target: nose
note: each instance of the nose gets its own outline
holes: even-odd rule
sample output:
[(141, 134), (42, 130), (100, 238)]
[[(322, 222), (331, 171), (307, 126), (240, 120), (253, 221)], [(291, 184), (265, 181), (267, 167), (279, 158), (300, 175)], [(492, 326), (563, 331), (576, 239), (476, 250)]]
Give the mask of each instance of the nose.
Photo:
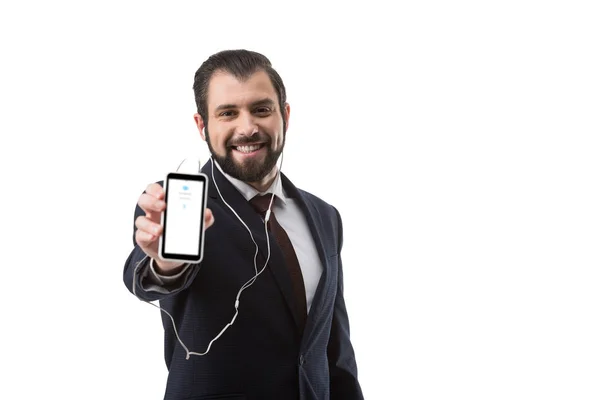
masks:
[(251, 136), (258, 133), (258, 126), (255, 120), (255, 116), (248, 112), (242, 112), (238, 119), (237, 134), (245, 136)]

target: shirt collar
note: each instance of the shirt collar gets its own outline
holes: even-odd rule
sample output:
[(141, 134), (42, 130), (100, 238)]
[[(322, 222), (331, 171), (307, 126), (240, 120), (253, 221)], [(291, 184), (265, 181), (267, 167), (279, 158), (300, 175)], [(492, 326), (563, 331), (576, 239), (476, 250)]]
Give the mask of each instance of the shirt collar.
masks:
[(271, 185), (265, 192), (260, 192), (250, 185), (245, 182), (231, 176), (223, 171), (219, 164), (215, 159), (215, 164), (219, 170), (223, 175), (244, 197), (248, 202), (257, 195), (273, 194), (285, 204), (287, 203), (285, 193), (282, 186), (280, 176), (278, 176)]

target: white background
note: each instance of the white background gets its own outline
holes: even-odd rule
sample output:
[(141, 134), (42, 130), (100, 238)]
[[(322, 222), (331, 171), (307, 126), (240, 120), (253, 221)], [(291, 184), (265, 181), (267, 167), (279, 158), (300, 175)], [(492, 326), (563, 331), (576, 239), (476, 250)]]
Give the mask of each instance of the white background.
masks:
[(283, 171), (297, 184), (338, 207), (345, 229), (344, 260), (346, 298), (361, 383), (367, 399), (600, 399), (600, 156), (600, 15), (594, 1), (426, 1), (397, 3), (373, 2), (224, 2), (92, 1), (3, 2), (0, 8), (0, 160), (2, 171), (2, 323), (0, 331), (1, 399), (162, 399), (166, 375), (159, 310), (133, 298), (122, 283), (122, 267), (132, 247), (133, 211), (139, 195), (148, 183), (159, 180), (185, 157), (207, 158), (208, 153), (194, 126), (193, 73), (216, 50), (246, 48), (265, 53), (285, 80), (292, 112)]

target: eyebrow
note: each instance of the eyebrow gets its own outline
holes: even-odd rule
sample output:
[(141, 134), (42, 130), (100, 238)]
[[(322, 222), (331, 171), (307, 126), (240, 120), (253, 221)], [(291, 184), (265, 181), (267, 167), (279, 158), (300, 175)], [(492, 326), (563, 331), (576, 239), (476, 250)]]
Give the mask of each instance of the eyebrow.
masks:
[[(269, 98), (265, 98), (256, 101), (250, 104), (250, 107), (253, 108), (259, 106), (265, 106), (263, 105), (274, 106), (275, 102)], [(215, 112), (218, 112), (223, 110), (232, 109), (238, 108), (238, 106), (234, 104), (223, 104), (216, 107)]]

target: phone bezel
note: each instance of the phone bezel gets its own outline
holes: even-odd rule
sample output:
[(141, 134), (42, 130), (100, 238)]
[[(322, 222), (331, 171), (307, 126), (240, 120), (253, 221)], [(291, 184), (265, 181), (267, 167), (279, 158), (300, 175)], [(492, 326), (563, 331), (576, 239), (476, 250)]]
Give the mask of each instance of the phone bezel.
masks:
[[(161, 223), (163, 230), (159, 238), (159, 250), (158, 254), (161, 259), (167, 261), (177, 261), (197, 263), (203, 259), (204, 237), (204, 215), (206, 208), (207, 199), (208, 179), (206, 175), (202, 173), (193, 174), (173, 172), (167, 174), (164, 181), (165, 201), (167, 206), (161, 214)], [(165, 238), (167, 233), (166, 224), (169, 201), (168, 196), (169, 191), (168, 189), (171, 180), (191, 180), (203, 182), (202, 203), (200, 221), (200, 235), (198, 253), (193, 255), (172, 253), (165, 253)]]

